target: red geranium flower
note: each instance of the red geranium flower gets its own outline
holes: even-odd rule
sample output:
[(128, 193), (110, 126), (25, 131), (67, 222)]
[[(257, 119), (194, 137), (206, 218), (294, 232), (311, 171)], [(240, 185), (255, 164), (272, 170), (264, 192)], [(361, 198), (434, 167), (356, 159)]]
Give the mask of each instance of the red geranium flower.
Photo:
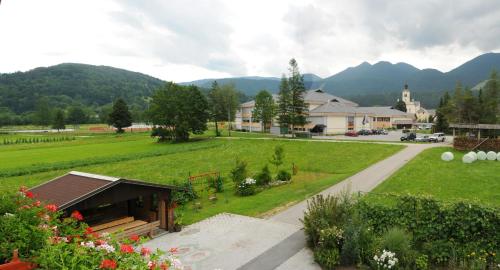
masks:
[(103, 259), (100, 265), (100, 269), (116, 269), (117, 267), (117, 263), (113, 260), (108, 259), (104, 259), (104, 261)]
[(32, 192), (31, 191), (28, 191), (24, 192), (25, 196), (29, 198), (33, 198), (34, 196)]
[(36, 200), (33, 204), (33, 206), (38, 207), (41, 205), (41, 202), (37, 200), (37, 202)]
[(71, 217), (79, 221), (82, 221), (83, 219), (83, 217), (79, 211), (75, 210), (74, 210), (71, 215)]
[(151, 254), (151, 250), (150, 249), (146, 247), (142, 247), (141, 250), (141, 255), (143, 256), (147, 256)]
[(91, 228), (93, 227), (87, 227), (85, 230), (85, 234), (88, 234), (86, 235), (94, 233), (93, 229)]
[(54, 204), (49, 204), (45, 206), (45, 209), (49, 211), (50, 212), (56, 212), (57, 210), (57, 206)]
[(124, 253), (133, 253), (134, 251), (133, 247), (131, 245), (123, 244), (120, 247), (120, 251)]
[(165, 262), (163, 262), (162, 264), (161, 262), (160, 269), (163, 270), (168, 270), (169, 269), (169, 265)]
[(175, 253), (179, 250), (176, 248), (170, 248), (169, 251), (171, 253)]
[(135, 235), (132, 235), (128, 238), (132, 241), (137, 242), (140, 240), (139, 236), (134, 234)]

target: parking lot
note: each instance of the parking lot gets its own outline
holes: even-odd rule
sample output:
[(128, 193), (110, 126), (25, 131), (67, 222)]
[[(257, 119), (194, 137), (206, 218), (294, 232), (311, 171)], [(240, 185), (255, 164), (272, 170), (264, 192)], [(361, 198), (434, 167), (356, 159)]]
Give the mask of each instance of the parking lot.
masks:
[[(396, 142), (400, 142), (400, 138), (404, 135), (403, 134), (402, 130), (398, 130), (394, 131), (390, 131), (387, 135), (361, 135), (357, 137), (352, 137), (343, 135), (327, 136), (315, 136), (312, 138), (324, 139), (343, 140), (366, 141), (379, 141)], [(446, 136), (445, 143), (452, 143), (454, 137), (450, 136)], [(417, 133), (417, 137), (428, 135), (430, 136), (432, 134), (421, 134)]]

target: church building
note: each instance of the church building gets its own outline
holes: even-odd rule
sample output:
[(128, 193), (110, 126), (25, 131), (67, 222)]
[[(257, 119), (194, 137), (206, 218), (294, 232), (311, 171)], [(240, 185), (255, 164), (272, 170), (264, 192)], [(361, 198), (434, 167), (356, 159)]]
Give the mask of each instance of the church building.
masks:
[(407, 113), (414, 115), (415, 115), (416, 120), (419, 122), (428, 122), (429, 116), (432, 116), (431, 115), (428, 110), (422, 107), (421, 106), (420, 102), (413, 99), (411, 99), (411, 93), (408, 87), (408, 84), (405, 84), (404, 88), (402, 92), (402, 100), (405, 104), (406, 105)]

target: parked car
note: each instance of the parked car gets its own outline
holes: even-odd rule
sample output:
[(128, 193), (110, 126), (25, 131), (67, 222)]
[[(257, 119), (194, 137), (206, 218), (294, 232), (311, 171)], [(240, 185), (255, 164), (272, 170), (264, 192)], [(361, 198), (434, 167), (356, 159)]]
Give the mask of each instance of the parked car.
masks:
[(399, 139), (402, 141), (414, 141), (416, 138), (416, 133), (404, 133), (402, 137)]
[(418, 137), (414, 140), (417, 142), (430, 142), (430, 137), (427, 135), (423, 135), (425, 136)]
[(445, 134), (443, 133), (435, 133), (433, 134), (429, 137), (429, 140), (432, 142), (444, 142), (445, 140)]
[(371, 135), (374, 133), (370, 130), (364, 129), (361, 130), (356, 133), (359, 135)]
[(384, 129), (376, 129), (378, 130), (373, 130), (373, 134), (382, 135), (388, 135), (388, 131)]
[(350, 130), (352, 131), (347, 131), (345, 134), (345, 136), (354, 137), (358, 137), (358, 133), (355, 133), (357, 132)]
[(323, 133), (325, 128), (326, 128), (326, 125), (320, 124), (315, 125), (312, 129), (310, 129), (311, 134), (312, 133)]

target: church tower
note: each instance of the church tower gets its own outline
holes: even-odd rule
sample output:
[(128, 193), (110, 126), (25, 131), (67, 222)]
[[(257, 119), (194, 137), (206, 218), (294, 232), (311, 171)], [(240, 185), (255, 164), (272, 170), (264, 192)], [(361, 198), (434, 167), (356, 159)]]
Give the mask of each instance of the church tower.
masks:
[(407, 104), (409, 104), (411, 101), (409, 88), (408, 90), (408, 84), (405, 84), (404, 87), (402, 94), (402, 101), (406, 103)]

